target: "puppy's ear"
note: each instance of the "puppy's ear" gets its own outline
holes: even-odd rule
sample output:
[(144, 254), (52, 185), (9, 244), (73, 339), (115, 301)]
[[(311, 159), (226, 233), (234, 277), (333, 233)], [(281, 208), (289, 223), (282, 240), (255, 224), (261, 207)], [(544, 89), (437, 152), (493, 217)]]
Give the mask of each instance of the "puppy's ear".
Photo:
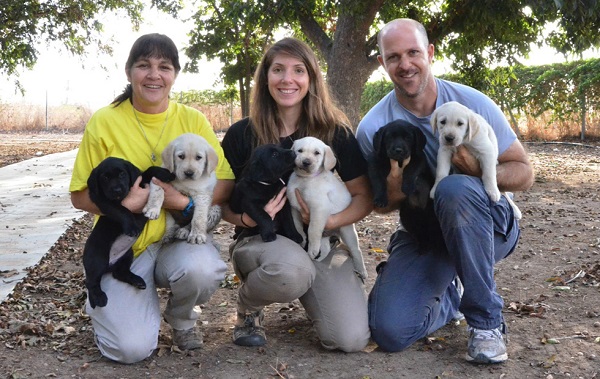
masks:
[(424, 134), (418, 127), (415, 127), (411, 130), (413, 130), (414, 137), (415, 139), (415, 143), (413, 147), (413, 151), (410, 153), (423, 153), (426, 143), (426, 138)]
[(175, 147), (175, 143), (172, 142), (167, 145), (167, 147), (162, 151), (161, 155), (163, 163), (163, 167), (169, 170), (169, 171), (173, 172), (175, 171), (174, 156)]
[(467, 117), (468, 122), (466, 134), (467, 141), (471, 141), (479, 131), (480, 130), (479, 119), (476, 114), (472, 111), (469, 111), (468, 114), (468, 119)]
[(90, 198), (94, 199), (99, 193), (98, 174), (98, 170), (94, 169), (91, 172), (87, 182)]
[(205, 172), (206, 175), (210, 174), (215, 171), (216, 168), (218, 163), (218, 157), (216, 151), (207, 143), (206, 155), (207, 159)]
[(254, 159), (253, 161), (249, 162), (246, 168), (246, 172), (247, 176), (250, 180), (254, 182), (263, 181), (267, 179), (269, 175), (264, 165), (259, 159)]
[(325, 145), (324, 148), (324, 155), (323, 164), (324, 168), (326, 171), (330, 171), (335, 167), (337, 160), (335, 156), (333, 151), (330, 146)]
[(385, 155), (385, 146), (384, 141), (385, 127), (383, 127), (376, 131), (374, 135), (373, 140), (373, 147), (376, 154), (381, 156), (382, 154)]
[(430, 123), (432, 128), (432, 133), (435, 134), (437, 129), (438, 110), (436, 108), (432, 114), (430, 119)]
[(123, 161), (123, 167), (127, 174), (129, 178), (129, 187), (132, 187), (135, 182), (140, 175), (141, 175), (141, 171), (134, 165), (131, 162), (127, 161)]

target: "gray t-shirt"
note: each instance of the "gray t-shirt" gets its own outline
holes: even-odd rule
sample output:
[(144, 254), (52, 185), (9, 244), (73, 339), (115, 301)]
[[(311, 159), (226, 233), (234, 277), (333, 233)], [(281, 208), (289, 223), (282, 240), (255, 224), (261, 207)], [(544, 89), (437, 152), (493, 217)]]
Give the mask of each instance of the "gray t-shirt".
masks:
[[(378, 129), (390, 122), (399, 119), (405, 120), (419, 127), (425, 135), (427, 140), (425, 151), (429, 165), (434, 172), (436, 167), (437, 153), (439, 146), (438, 137), (433, 134), (430, 122), (431, 115), (424, 117), (418, 117), (400, 105), (396, 98), (394, 89), (370, 110), (360, 122), (356, 134), (360, 149), (368, 161), (373, 153), (373, 136)], [(493, 127), (498, 141), (499, 154), (503, 153), (517, 138), (501, 110), (488, 96), (473, 88), (457, 83), (435, 78), (437, 86), (438, 96), (436, 102), (436, 108), (449, 101), (457, 101), (479, 114)]]

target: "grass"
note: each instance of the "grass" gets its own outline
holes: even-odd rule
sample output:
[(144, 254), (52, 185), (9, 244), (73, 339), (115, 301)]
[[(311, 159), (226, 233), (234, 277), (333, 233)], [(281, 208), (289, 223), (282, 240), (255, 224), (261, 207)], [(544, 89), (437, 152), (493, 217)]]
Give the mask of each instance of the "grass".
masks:
[[(47, 111), (43, 105), (23, 104), (10, 104), (0, 103), (0, 130), (5, 132), (16, 133), (49, 132), (54, 133), (82, 133), (86, 124), (93, 112), (87, 107), (72, 105), (50, 106)], [(519, 121), (519, 127), (525, 141), (550, 141), (581, 140), (581, 127), (578, 122), (561, 122), (551, 121), (551, 114), (547, 113), (535, 118), (530, 116), (521, 117)], [(237, 108), (232, 109), (224, 105), (190, 104), (204, 113), (217, 133), (226, 131), (231, 124), (241, 118), (241, 110)], [(598, 140), (600, 136), (600, 120), (596, 119), (587, 120), (586, 131), (586, 140)]]
[[(0, 102), (0, 130), (4, 132), (15, 133), (49, 132), (64, 133), (82, 133), (93, 112), (89, 108), (76, 105), (49, 106), (47, 111), (43, 105), (29, 104), (8, 104)], [(225, 131), (234, 122), (241, 118), (241, 111), (237, 109), (230, 110), (228, 106), (212, 105), (190, 105), (203, 112), (213, 126), (216, 132)]]

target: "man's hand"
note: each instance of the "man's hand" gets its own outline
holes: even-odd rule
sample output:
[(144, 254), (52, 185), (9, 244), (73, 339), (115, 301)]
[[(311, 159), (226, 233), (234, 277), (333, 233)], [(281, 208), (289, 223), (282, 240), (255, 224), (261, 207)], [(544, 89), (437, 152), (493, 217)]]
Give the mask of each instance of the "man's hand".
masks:
[(461, 145), (457, 149), (457, 151), (453, 154), (452, 159), (452, 164), (459, 169), (462, 174), (478, 177), (482, 177), (482, 172), (479, 161), (475, 157), (467, 148)]

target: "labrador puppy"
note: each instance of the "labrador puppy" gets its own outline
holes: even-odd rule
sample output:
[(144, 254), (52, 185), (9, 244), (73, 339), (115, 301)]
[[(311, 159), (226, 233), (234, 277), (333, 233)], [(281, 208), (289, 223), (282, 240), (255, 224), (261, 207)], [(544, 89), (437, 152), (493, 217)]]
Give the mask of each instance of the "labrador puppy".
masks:
[(427, 138), (419, 128), (404, 120), (395, 120), (385, 125), (376, 132), (373, 139), (374, 155), (369, 161), (369, 176), (374, 193), (374, 204), (378, 207), (384, 207), (388, 205), (387, 192), (387, 177), (393, 165), (397, 165), (403, 169), (401, 191), (407, 196), (400, 202), (400, 220), (406, 231), (414, 237), (422, 247), (421, 251), (432, 249), (436, 251), (444, 251), (445, 245), (439, 224), (433, 208), (433, 201), (428, 197), (434, 182), (434, 177), (427, 163), (424, 151)]
[[(191, 133), (185, 133), (172, 140), (161, 153), (164, 168), (174, 173), (175, 179), (171, 183), (179, 192), (190, 197), (193, 204), (193, 212), (186, 216), (178, 211), (167, 212), (167, 226), (162, 242), (170, 242), (175, 238), (187, 241), (194, 244), (201, 244), (207, 241), (208, 232), (217, 225), (220, 220), (220, 206), (212, 206), (213, 191), (217, 181), (215, 172), (218, 162), (218, 156), (210, 144), (201, 136)], [(159, 186), (151, 182), (149, 199), (143, 211), (150, 220), (158, 218), (164, 199), (164, 190)]]
[[(452, 101), (444, 104), (435, 110), (430, 120), (433, 132), (439, 131), (439, 148), (437, 158), (437, 166), (435, 182), (430, 193), (431, 198), (434, 198), (438, 183), (450, 173), (452, 156), (460, 145), (465, 146), (475, 157), (479, 161), (482, 172), (482, 181), (486, 192), (492, 201), (497, 202), (502, 195), (498, 188), (496, 174), (496, 168), (498, 156), (498, 144), (493, 128), (483, 117), (458, 102)], [(513, 209), (514, 214), (517, 219), (521, 218), (521, 212), (509, 195), (504, 194)]]
[(108, 300), (100, 285), (101, 277), (109, 271), (117, 279), (140, 289), (146, 289), (146, 284), (143, 279), (130, 271), (130, 267), (133, 260), (133, 252), (131, 248), (135, 239), (141, 232), (148, 219), (142, 214), (134, 214), (121, 205), (121, 201), (126, 197), (137, 178), (142, 175), (141, 186), (145, 186), (154, 177), (166, 182), (170, 181), (175, 177), (169, 171), (158, 167), (151, 167), (142, 174), (138, 168), (128, 161), (114, 157), (109, 157), (102, 161), (97, 167), (93, 169), (87, 182), (89, 190), (89, 197), (98, 207), (102, 213), (85, 244), (83, 255), (83, 261), (86, 277), (85, 284), (88, 291), (89, 302), (92, 308), (106, 306)]
[(286, 203), (273, 220), (264, 209), (265, 204), (281, 191), (286, 184), (285, 180), (293, 170), (295, 157), (293, 150), (282, 148), (274, 144), (265, 144), (255, 148), (239, 180), (236, 184), (231, 197), (230, 206), (235, 213), (247, 213), (256, 223), (263, 242), (273, 242), (277, 237), (276, 232), (298, 243), (302, 242), (303, 238), (295, 228), (290, 209), (289, 202)]
[[(296, 154), (294, 171), (290, 177), (287, 188), (287, 197), (291, 205), (293, 218), (296, 228), (305, 240), (304, 227), (300, 211), (301, 208), (295, 192), (297, 188), (310, 211), (310, 222), (308, 226), (308, 253), (311, 258), (319, 261), (325, 258), (330, 250), (329, 238), (323, 238), (325, 225), (329, 216), (340, 212), (347, 208), (351, 202), (351, 195), (344, 183), (337, 178), (332, 171), (336, 164), (336, 158), (331, 148), (319, 139), (312, 137), (305, 137), (294, 141), (292, 149)], [(350, 224), (342, 227), (333, 232), (348, 246), (354, 264), (355, 270), (361, 278), (366, 279), (367, 273), (354, 224)]]

